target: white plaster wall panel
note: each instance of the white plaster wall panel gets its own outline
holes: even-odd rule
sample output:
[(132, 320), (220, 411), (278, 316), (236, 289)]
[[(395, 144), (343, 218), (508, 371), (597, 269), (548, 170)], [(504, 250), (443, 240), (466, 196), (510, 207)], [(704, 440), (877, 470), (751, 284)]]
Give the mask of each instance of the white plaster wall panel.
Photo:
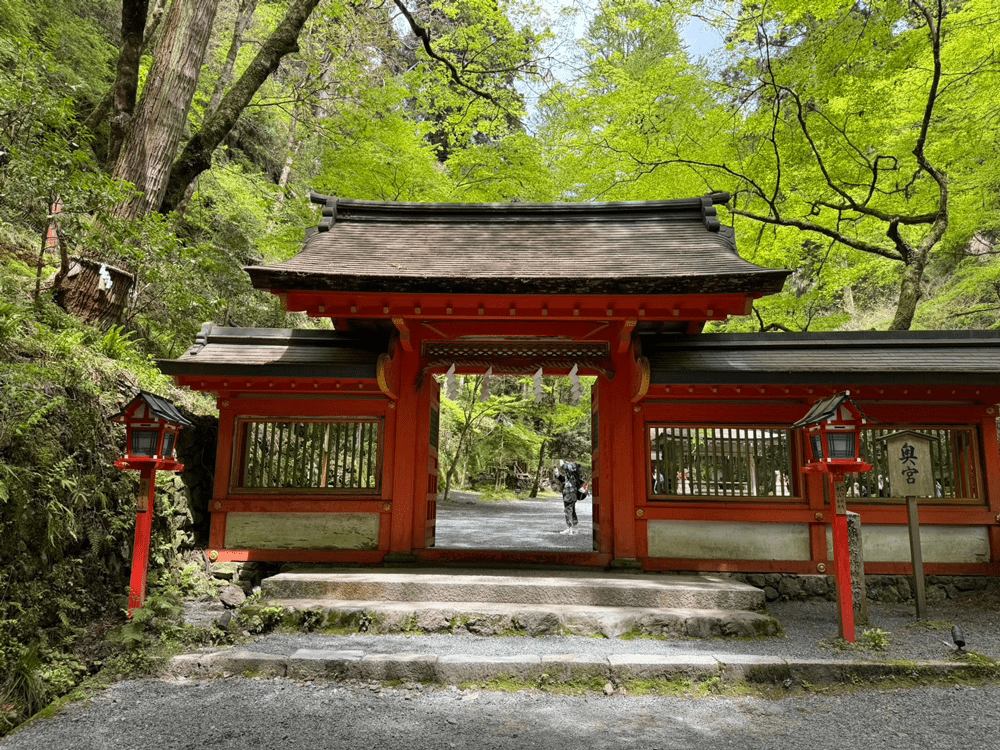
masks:
[(372, 550), (378, 547), (379, 514), (350, 513), (228, 513), (226, 524), (225, 547), (232, 549), (335, 549)]
[[(924, 563), (973, 563), (990, 562), (990, 552), (987, 528), (982, 526), (942, 526), (921, 526), (920, 531), (922, 558)], [(862, 524), (863, 553), (865, 562), (911, 562), (908, 528), (902, 525), (890, 525)], [(828, 557), (832, 560), (832, 531), (828, 525), (827, 530)]]
[(804, 524), (740, 523), (653, 520), (647, 523), (649, 557), (703, 559), (775, 560), (810, 560), (809, 530)]

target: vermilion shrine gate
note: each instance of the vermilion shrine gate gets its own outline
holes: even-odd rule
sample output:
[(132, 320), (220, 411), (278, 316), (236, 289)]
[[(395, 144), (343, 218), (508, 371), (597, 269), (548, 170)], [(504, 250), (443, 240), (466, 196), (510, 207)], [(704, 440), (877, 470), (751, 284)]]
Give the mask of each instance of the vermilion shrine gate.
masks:
[[(180, 384), (217, 394), (221, 420), (210, 542), (211, 559), (375, 563), (383, 561), (545, 563), (693, 571), (830, 573), (830, 502), (821, 477), (803, 474), (805, 440), (789, 428), (818, 400), (846, 390), (870, 420), (861, 433), (862, 454), (875, 470), (848, 479), (848, 503), (862, 516), (868, 573), (910, 572), (904, 497), (890, 482), (883, 435), (905, 427), (929, 436), (938, 496), (920, 505), (926, 573), (1000, 575), (1000, 454), (996, 424), (1000, 387), (1000, 335), (991, 331), (702, 335), (704, 322), (748, 314), (753, 300), (780, 290), (788, 271), (760, 268), (738, 256), (732, 231), (719, 223), (715, 207), (729, 198), (719, 194), (689, 200), (607, 204), (442, 205), (369, 202), (312, 196), (323, 205), (323, 222), (308, 234), (302, 253), (282, 264), (247, 268), (255, 286), (279, 295), (287, 309), (333, 320), (336, 331), (227, 328), (206, 324), (195, 345), (182, 358), (160, 364)], [(593, 543), (589, 553), (435, 549), (440, 375), (454, 364), (458, 373), (566, 375), (573, 367), (597, 378), (593, 392)]]

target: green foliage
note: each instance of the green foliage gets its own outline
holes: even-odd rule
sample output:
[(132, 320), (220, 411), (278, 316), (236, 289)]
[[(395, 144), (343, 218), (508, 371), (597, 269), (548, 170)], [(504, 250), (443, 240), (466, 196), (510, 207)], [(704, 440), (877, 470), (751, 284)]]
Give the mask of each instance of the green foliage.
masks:
[(863, 649), (875, 651), (887, 651), (891, 641), (889, 634), (879, 628), (864, 628), (858, 641), (858, 645)]
[(482, 376), (458, 377), (459, 390), (457, 400), (450, 399), (443, 388), (441, 398), (441, 461), (448, 489), (454, 484), (483, 491), (485, 500), (504, 500), (536, 493), (540, 480), (550, 480), (549, 463), (544, 458), (575, 460), (587, 468), (591, 464), (589, 423), (591, 378), (582, 378), (583, 394), (579, 404), (568, 403), (571, 395), (567, 378), (543, 378), (543, 399), (536, 403), (531, 378), (491, 378), (489, 398), (481, 402)]
[(727, 56), (712, 70), (689, 63), (677, 37), (684, 5), (651, 3), (644, 0), (602, 1), (585, 37), (582, 73), (543, 99), (549, 153), (565, 196), (625, 199), (668, 198), (720, 189), (734, 194), (728, 219), (736, 228), (745, 257), (762, 265), (794, 270), (784, 293), (758, 303), (755, 318), (733, 322), (727, 330), (825, 330), (836, 327), (909, 326), (908, 307), (929, 290), (947, 288), (949, 263), (939, 263), (943, 255), (959, 256), (973, 243), (990, 246), (996, 225), (997, 129), (982, 124), (995, 122), (998, 75), (995, 9), (983, 0), (964, 2), (943, 14), (940, 87), (935, 88), (934, 28), (913, 3), (891, 0), (862, 4), (839, 0), (819, 4), (798, 0), (764, 4), (714, 3), (702, 7), (728, 35)]
[(269, 606), (259, 607), (245, 604), (240, 610), (238, 621), (240, 628), (254, 635), (263, 634), (273, 631), (281, 625), (285, 616), (285, 610), (279, 606)]
[(47, 0), (45, 4), (24, 2), (20, 0), (0, 0), (0, 66), (14, 68), (26, 47), (36, 44), (52, 53), (47, 75), (50, 86), (62, 94), (73, 92), (73, 97), (83, 103), (92, 104), (103, 95), (116, 54), (114, 30), (120, 18), (120, 4), (110, 0)]
[(514, 492), (503, 488), (499, 489), (494, 486), (489, 486), (481, 494), (480, 501), (485, 502), (505, 502), (519, 499)]
[(94, 220), (107, 219), (106, 210), (123, 195), (122, 189), (98, 171), (83, 138), (75, 132), (74, 99), (62, 93), (53, 84), (51, 71), (56, 60), (49, 52), (26, 38), (17, 47), (7, 65), (0, 64), (0, 171), (0, 221), (26, 224), (40, 235), (47, 225), (50, 207), (57, 197), (64, 203), (60, 219), (63, 234), (71, 241), (82, 242), (92, 231)]
[(705, 116), (716, 107), (705, 84), (706, 72), (688, 60), (676, 29), (681, 19), (679, 6), (634, 0), (606, 0), (600, 3), (583, 42), (583, 72), (569, 84), (556, 86), (541, 102), (546, 122), (544, 136), (563, 193), (572, 199), (641, 200), (687, 197), (705, 192), (706, 182), (692, 169), (677, 169), (665, 175), (657, 166), (682, 146), (702, 147), (702, 138), (695, 132), (705, 128)]
[(411, 106), (417, 119), (426, 124), (428, 141), (433, 144), (439, 161), (446, 163), (456, 151), (496, 142), (521, 129), (521, 119), (525, 114), (523, 97), (514, 85), (515, 80), (541, 75), (536, 60), (548, 32), (538, 33), (527, 27), (517, 28), (511, 20), (512, 14), (531, 12), (530, 7), (519, 7), (513, 3), (476, 0), (435, 0), (417, 11), (417, 20), (433, 35), (436, 52), (461, 73), (462, 84), (458, 83), (447, 66), (428, 57), (424, 49), (410, 39), (408, 46), (417, 47), (411, 61), (416, 64), (402, 78), (414, 96)]
[[(82, 323), (43, 298), (35, 305), (30, 298), (33, 280), (27, 268), (15, 262), (0, 263), (0, 287), (7, 296), (0, 307), (0, 553), (0, 681), (1, 731), (73, 687), (88, 671), (88, 657), (80, 655), (91, 623), (121, 618), (134, 530), (136, 477), (112, 466), (121, 453), (122, 429), (108, 421), (122, 395), (130, 394), (134, 385), (163, 393), (168, 382), (120, 327), (104, 331)], [(154, 596), (157, 580), (171, 581), (160, 569), (170, 567), (175, 555), (170, 525), (157, 517), (151, 578)]]
[(144, 647), (150, 637), (162, 640), (177, 640), (187, 631), (183, 623), (183, 606), (177, 593), (169, 591), (147, 597), (141, 609), (134, 610), (132, 618), (109, 636), (109, 640), (122, 644), (127, 650), (136, 651)]
[[(949, 264), (932, 277), (931, 293), (917, 315), (917, 326), (926, 329), (952, 329), (957, 328), (996, 329), (1000, 324), (1000, 267), (996, 255), (981, 254), (963, 258), (953, 265)], [(979, 248), (984, 249), (984, 243), (980, 240)]]

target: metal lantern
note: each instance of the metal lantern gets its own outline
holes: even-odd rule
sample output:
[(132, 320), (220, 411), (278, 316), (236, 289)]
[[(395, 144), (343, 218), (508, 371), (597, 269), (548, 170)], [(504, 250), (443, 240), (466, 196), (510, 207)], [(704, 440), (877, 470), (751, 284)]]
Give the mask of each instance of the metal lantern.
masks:
[(808, 472), (817, 472), (842, 474), (869, 471), (872, 467), (860, 458), (860, 427), (868, 421), (851, 400), (847, 391), (822, 400), (813, 405), (807, 414), (794, 424), (792, 428), (804, 428), (811, 455), (802, 470)]
[(156, 477), (156, 470), (182, 471), (184, 467), (175, 459), (176, 438), (183, 427), (190, 427), (194, 424), (183, 416), (172, 402), (141, 390), (138, 395), (109, 420), (124, 424), (127, 430), (126, 455), (115, 462), (116, 468), (138, 470), (140, 478), (136, 512), (137, 516), (133, 553), (128, 610), (129, 616), (144, 603), (151, 536)]
[(184, 467), (176, 461), (175, 450), (177, 437), (182, 427), (189, 427), (193, 424), (181, 414), (172, 402), (141, 390), (138, 395), (117, 414), (111, 417), (111, 421), (125, 424), (127, 430), (126, 455), (114, 464), (121, 469), (135, 469), (152, 468), (160, 470), (181, 471)]
[(851, 400), (847, 391), (822, 400), (814, 404), (806, 415), (792, 426), (804, 429), (811, 455), (802, 468), (805, 473), (818, 473), (826, 485), (832, 513), (831, 525), (840, 635), (850, 643), (856, 640), (854, 617), (854, 598), (851, 566), (850, 541), (848, 529), (846, 489), (844, 479), (845, 474), (869, 471), (873, 467), (860, 459), (860, 429), (868, 420)]

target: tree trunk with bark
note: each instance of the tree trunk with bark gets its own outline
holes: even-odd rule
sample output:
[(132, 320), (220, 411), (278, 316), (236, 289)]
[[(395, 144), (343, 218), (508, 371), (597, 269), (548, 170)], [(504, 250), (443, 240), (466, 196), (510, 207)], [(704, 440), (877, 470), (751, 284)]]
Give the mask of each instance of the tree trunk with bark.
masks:
[(113, 163), (117, 161), (124, 138), (127, 127), (133, 116), (137, 97), (139, 68), (148, 11), (149, 0), (122, 0), (122, 19), (121, 42), (115, 82), (113, 88), (114, 115), (111, 121), (111, 139), (109, 147), (108, 162)]
[(544, 463), (545, 450), (549, 440), (544, 438), (539, 448), (537, 463), (532, 486), (528, 497), (532, 499), (537, 498), (540, 486), (541, 475)]
[(450, 491), (452, 481), (460, 459), (465, 440), (473, 425), (474, 421), (473, 415), (475, 410), (476, 397), (482, 381), (481, 376), (476, 376), (473, 382), (473, 387), (468, 406), (464, 411), (464, 423), (458, 440), (453, 458), (446, 473), (445, 484), (442, 500), (447, 501)]
[(283, 208), (286, 198), (287, 188), (293, 167), (298, 154), (301, 141), (297, 136), (297, 131), (300, 114), (300, 106), (296, 106), (293, 112), (285, 148), (286, 157), (278, 181), (278, 192), (273, 210), (271, 223), (273, 228)]
[(136, 219), (158, 208), (166, 191), (172, 165), (185, 125), (205, 55), (219, 0), (174, 0), (163, 24), (163, 34), (155, 49), (153, 63), (134, 117), (127, 128), (120, 155), (115, 164), (112, 176), (133, 184), (140, 194), (118, 207), (117, 214), (123, 219)]
[(900, 292), (894, 317), (888, 330), (909, 330), (916, 312), (917, 306), (922, 296), (921, 284), (931, 247), (922, 247), (914, 252), (914, 256), (904, 267), (900, 288)]
[(257, 0), (241, 0), (238, 10), (231, 42), (226, 61), (214, 88), (210, 101), (205, 111), (207, 116), (216, 110), (226, 89), (232, 80), (238, 55), (243, 43), (243, 37), (251, 22), (257, 5)]
[[(147, 13), (148, 20), (144, 30), (138, 51), (135, 55), (136, 62), (134, 66), (130, 64), (123, 65), (120, 57), (115, 81), (82, 124), (82, 128), (90, 133), (94, 133), (103, 121), (115, 101), (116, 93), (120, 88), (129, 87), (133, 90), (132, 111), (134, 113), (135, 96), (138, 86), (139, 63), (142, 53), (146, 49), (162, 18), (167, 0), (158, 0), (151, 14)], [(123, 0), (123, 23), (121, 56), (125, 56), (124, 46), (126, 42), (125, 28), (126, 24), (125, 15), (131, 12), (126, 8), (130, 0)], [(116, 144), (111, 142), (109, 152), (114, 149), (115, 157), (106, 159), (108, 164), (114, 164), (120, 150), (121, 140)], [(125, 75), (131, 76), (127, 82), (121, 78)], [(144, 1), (148, 10), (148, 0)], [(124, 137), (124, 128), (121, 136)]]
[(265, 42), (245, 72), (221, 100), (217, 109), (208, 116), (199, 131), (185, 146), (173, 167), (159, 207), (160, 211), (167, 213), (177, 206), (191, 182), (204, 171), (211, 167), (212, 154), (230, 132), (260, 87), (276, 69), (285, 55), (298, 51), (297, 39), (300, 32), (319, 0), (294, 0), (283, 19)]

